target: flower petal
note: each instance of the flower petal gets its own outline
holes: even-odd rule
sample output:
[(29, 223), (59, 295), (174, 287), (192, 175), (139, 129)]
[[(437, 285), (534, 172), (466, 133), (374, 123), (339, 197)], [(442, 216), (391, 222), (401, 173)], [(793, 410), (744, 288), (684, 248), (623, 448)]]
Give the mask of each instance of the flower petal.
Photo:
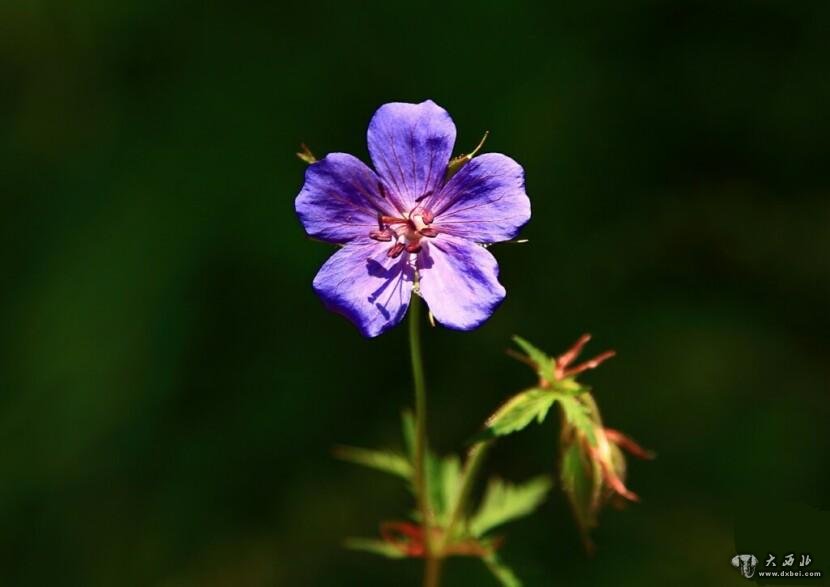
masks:
[(522, 226), (531, 218), (530, 202), (524, 188), (524, 172), (521, 166), (511, 158), (499, 153), (489, 153), (474, 158), (452, 177), (437, 196), (425, 202), (425, 207), (431, 211), (434, 217), (433, 227), (447, 233), (483, 243), (498, 242), (514, 238)]
[(380, 107), (371, 119), (368, 130), (368, 146), (372, 161), (378, 174), (385, 182), (391, 199), (395, 200), (402, 214), (409, 213), (418, 199), (439, 189), (445, 175), (455, 141), (456, 133), (455, 125), (447, 112), (432, 101), (428, 100), (419, 104), (401, 103), (389, 103)]
[(413, 274), (408, 255), (404, 254), (395, 259), (387, 257), (388, 243), (367, 242), (349, 243), (330, 257), (318, 272), (313, 282), (314, 289), (329, 310), (343, 315), (356, 325), (364, 336), (374, 337), (399, 323), (405, 314), (410, 300), (413, 281)]
[(491, 253), (481, 246), (459, 238), (439, 233), (437, 237), (424, 244), (417, 261), (420, 278), (420, 291), (436, 320), (446, 327), (459, 330), (471, 330), (479, 326), (490, 317), (506, 295), (505, 289), (498, 281), (498, 263)]
[(295, 208), (300, 220), (309, 236), (335, 243), (344, 243), (359, 237), (366, 237), (369, 232), (378, 228), (378, 213), (390, 214), (393, 209), (380, 193), (378, 177), (369, 167), (352, 155), (341, 153), (332, 153), (307, 168), (304, 186), (295, 201)]

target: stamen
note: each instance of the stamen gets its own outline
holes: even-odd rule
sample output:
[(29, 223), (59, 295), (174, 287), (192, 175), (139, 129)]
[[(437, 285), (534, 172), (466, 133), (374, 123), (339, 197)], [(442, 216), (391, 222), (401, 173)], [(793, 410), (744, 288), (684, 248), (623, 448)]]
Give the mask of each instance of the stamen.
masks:
[(392, 258), (397, 258), (403, 251), (406, 246), (403, 242), (398, 242), (390, 248), (387, 253), (387, 257)]
[(436, 237), (438, 234), (438, 230), (433, 228), (428, 227), (424, 227), (426, 228), (423, 228), (419, 231), (422, 236), (432, 238)]
[(383, 230), (373, 231), (369, 232), (369, 237), (376, 241), (387, 242), (393, 240), (393, 236), (392, 232), (388, 229), (381, 229)]
[(423, 215), (419, 213), (411, 215), (411, 220), (413, 227), (416, 231), (420, 231), (426, 227), (427, 223), (423, 219)]
[(432, 212), (428, 210), (423, 210), (421, 215), (422, 217), (423, 222), (428, 225), (432, 223), (434, 219), (434, 216)]
[(410, 253), (418, 253), (421, 249), (422, 248), (420, 242), (416, 241), (410, 241), (405, 247), (406, 251)]

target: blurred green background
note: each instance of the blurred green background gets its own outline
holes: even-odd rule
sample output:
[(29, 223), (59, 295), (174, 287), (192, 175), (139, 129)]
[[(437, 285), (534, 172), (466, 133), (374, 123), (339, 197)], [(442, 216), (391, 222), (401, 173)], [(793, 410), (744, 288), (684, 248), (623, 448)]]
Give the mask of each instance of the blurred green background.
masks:
[[(500, 400), (532, 382), (531, 373), (503, 353), (516, 332), (554, 353), (585, 331), (595, 334), (588, 352), (616, 348), (619, 356), (585, 379), (595, 387), (606, 421), (659, 452), (656, 462), (632, 464), (630, 483), (643, 503), (603, 515), (594, 559), (585, 558), (563, 497), (557, 492), (537, 516), (507, 527), (503, 557), (532, 585), (746, 585), (733, 568), (735, 519), (751, 501), (760, 517), (789, 503), (830, 508), (830, 397), (830, 115), (830, 4), (825, 2), (709, 1), (472, 2), (460, 4), (84, 1), (65, 4), (33, 0), (0, 3), (0, 167), (2, 174), (0, 325), (0, 585), (318, 586), (417, 585), (420, 563), (388, 561), (340, 549), (344, 536), (374, 534), (381, 519), (401, 519), (411, 504), (396, 480), (336, 462), (329, 451), (337, 443), (399, 446), (399, 411), (412, 401), (404, 328), (367, 342), (345, 320), (324, 310), (309, 284), (332, 248), (306, 239), (292, 210), (305, 168), (293, 155), (302, 140), (318, 154), (344, 150), (367, 160), (364, 132), (372, 112), (383, 102), (433, 99), (450, 111), (459, 129), (458, 150), (468, 150), (490, 129), (486, 150), (508, 153), (524, 165), (533, 208), (527, 245), (495, 247), (509, 298), (486, 326), (471, 334), (429, 329), (425, 345), (433, 446), (443, 452), (458, 450)], [(487, 471), (518, 481), (554, 466), (555, 429), (550, 423), (504, 442), (488, 462)], [(477, 561), (455, 560), (447, 567), (447, 585), (494, 585)], [(830, 551), (810, 544), (816, 567), (830, 574)]]

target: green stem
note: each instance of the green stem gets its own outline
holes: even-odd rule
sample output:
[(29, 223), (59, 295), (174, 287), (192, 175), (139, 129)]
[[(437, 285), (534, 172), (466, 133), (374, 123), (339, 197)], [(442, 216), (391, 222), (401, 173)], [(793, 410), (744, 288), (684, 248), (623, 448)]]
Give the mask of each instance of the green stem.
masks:
[(432, 515), (429, 504), (425, 471), (427, 450), (426, 425), (426, 390), (420, 340), (421, 302), (418, 294), (412, 294), (409, 313), (409, 342), (415, 392), (415, 456), (414, 485), (418, 507), (421, 516), (425, 548), (425, 562), (424, 587), (438, 587), (440, 580), (441, 562), (433, 546), (432, 535)]
[(474, 445), (469, 451), (464, 470), (463, 475), (461, 488), (448, 524), (445, 535), (445, 543), (452, 542), (454, 532), (458, 524), (464, 516), (468, 501), (476, 476), (493, 441), (488, 440)]
[(442, 569), (443, 558), (436, 556), (431, 556), (426, 558), (426, 563), (423, 585), (426, 587), (439, 587)]

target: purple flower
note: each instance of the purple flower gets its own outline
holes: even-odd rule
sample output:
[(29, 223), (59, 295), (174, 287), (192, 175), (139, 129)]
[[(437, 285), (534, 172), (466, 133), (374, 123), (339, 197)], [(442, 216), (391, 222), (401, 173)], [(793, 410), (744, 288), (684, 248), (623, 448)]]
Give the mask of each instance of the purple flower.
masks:
[(498, 280), (498, 262), (482, 245), (512, 239), (530, 218), (530, 203), (524, 189), (524, 169), (505, 154), (490, 153), (473, 158), (447, 180), (448, 168), (456, 136), (455, 125), (446, 111), (430, 100), (418, 104), (391, 103), (381, 106), (373, 116), (368, 128), (368, 147), (376, 172), (350, 154), (333, 153), (308, 167), (304, 185), (294, 204), (308, 236), (344, 246), (328, 259), (314, 279), (313, 287), (329, 309), (345, 316), (356, 325), (364, 336), (374, 337), (402, 321), (417, 280), (418, 291), (439, 323), (451, 329), (470, 330), (482, 324), (505, 298), (505, 290)]

